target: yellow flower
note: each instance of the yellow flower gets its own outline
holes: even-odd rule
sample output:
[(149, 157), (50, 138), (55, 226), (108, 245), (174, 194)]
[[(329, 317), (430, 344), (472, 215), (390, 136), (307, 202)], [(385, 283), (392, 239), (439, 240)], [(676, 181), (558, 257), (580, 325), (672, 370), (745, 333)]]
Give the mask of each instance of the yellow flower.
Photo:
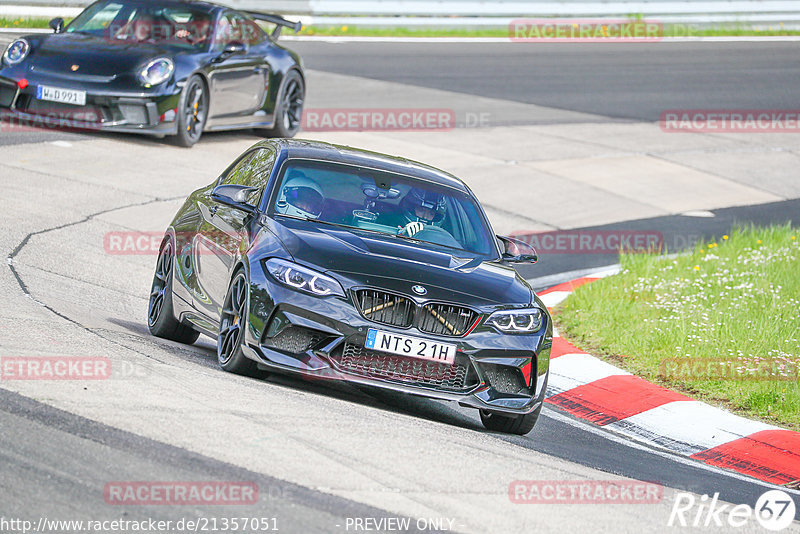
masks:
[(701, 268), (697, 265), (695, 265), (694, 268), (694, 270), (699, 271), (700, 269)]
[(705, 250), (704, 249), (700, 249), (700, 252), (701, 254), (705, 252)]
[(796, 236), (792, 236), (791, 240), (792, 238), (792, 240), (796, 240)]
[(727, 235), (723, 235), (723, 240), (728, 240), (729, 238), (729, 236)]
[(757, 244), (762, 244), (762, 240), (757, 240)]
[(341, 31), (343, 32), (347, 32), (348, 28), (348, 26), (344, 25), (343, 27), (342, 25)]

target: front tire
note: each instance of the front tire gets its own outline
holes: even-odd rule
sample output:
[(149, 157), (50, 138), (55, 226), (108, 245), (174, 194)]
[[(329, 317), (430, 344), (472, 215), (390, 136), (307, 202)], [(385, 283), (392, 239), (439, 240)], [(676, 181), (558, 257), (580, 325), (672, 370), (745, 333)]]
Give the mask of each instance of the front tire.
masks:
[(221, 316), (217, 345), (218, 362), (221, 368), (226, 371), (247, 376), (258, 377), (263, 375), (253, 360), (247, 358), (242, 351), (248, 314), (248, 281), (244, 270), (240, 269), (234, 276), (231, 282), (225, 299)]
[(178, 108), (176, 145), (184, 147), (191, 147), (198, 142), (203, 132), (208, 114), (209, 104), (209, 96), (204, 83), (200, 76), (194, 75), (187, 80), (182, 92)]
[(174, 261), (174, 250), (172, 240), (167, 238), (163, 244), (160, 251), (151, 288), (148, 310), (148, 327), (151, 334), (155, 336), (186, 344), (193, 344), (200, 334), (187, 325), (181, 323), (175, 319), (173, 309), (172, 292)]
[(305, 87), (304, 82), (300, 74), (296, 70), (292, 70), (287, 73), (282, 93), (280, 95), (275, 107), (275, 123), (273, 128), (262, 130), (262, 133), (269, 137), (291, 138), (295, 136), (300, 129), (305, 95)]
[(537, 421), (543, 405), (541, 403), (538, 408), (529, 414), (518, 416), (511, 416), (485, 410), (480, 410), (480, 415), (482, 423), (487, 430), (519, 435), (526, 435), (533, 429)]

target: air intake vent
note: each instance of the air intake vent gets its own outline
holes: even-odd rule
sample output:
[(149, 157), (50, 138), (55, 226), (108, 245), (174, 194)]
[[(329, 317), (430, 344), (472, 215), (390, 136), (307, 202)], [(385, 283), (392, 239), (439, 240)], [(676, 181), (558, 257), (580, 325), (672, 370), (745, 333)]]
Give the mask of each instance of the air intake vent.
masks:
[(433, 334), (448, 336), (463, 336), (472, 326), (477, 319), (478, 315), (470, 309), (452, 305), (444, 304), (429, 304), (422, 308), (418, 318), (417, 325), (421, 331)]
[(515, 367), (500, 365), (480, 363), (479, 364), (485, 378), (493, 388), (502, 393), (509, 393), (514, 394), (523, 393), (527, 393), (527, 387), (523, 376), (521, 370)]
[(291, 326), (284, 329), (272, 338), (265, 338), (262, 344), (266, 347), (292, 353), (303, 353), (319, 344), (322, 340), (326, 338), (325, 334), (311, 329), (295, 326)]
[(347, 343), (342, 351), (338, 351), (330, 356), (339, 369), (349, 373), (360, 376), (385, 379), (407, 383), (411, 385), (423, 385), (443, 390), (456, 391), (474, 387), (478, 382), (477, 377), (466, 357), (458, 356), (454, 365), (428, 361), (388, 354), (367, 349), (358, 345)]
[(356, 292), (356, 302), (362, 314), (366, 319), (383, 324), (406, 328), (412, 325), (416, 305), (407, 298), (382, 291), (364, 289)]

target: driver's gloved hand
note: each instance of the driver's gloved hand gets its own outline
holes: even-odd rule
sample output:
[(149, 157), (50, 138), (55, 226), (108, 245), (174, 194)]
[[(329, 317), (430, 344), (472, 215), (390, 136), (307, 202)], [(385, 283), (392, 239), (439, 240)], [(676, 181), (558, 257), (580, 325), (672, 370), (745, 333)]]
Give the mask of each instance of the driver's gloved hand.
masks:
[(410, 222), (402, 229), (400, 233), (405, 235), (411, 237), (423, 230), (425, 224), (418, 222)]

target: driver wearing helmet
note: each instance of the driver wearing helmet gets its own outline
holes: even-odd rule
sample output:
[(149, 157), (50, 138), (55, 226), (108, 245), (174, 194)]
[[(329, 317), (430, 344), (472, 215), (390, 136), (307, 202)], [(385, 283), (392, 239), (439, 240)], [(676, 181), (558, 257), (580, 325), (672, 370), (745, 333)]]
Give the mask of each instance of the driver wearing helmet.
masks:
[(409, 237), (411, 237), (423, 230), (426, 225), (439, 225), (444, 218), (446, 210), (446, 205), (444, 196), (439, 193), (418, 188), (412, 188), (406, 195), (400, 203), (403, 221), (399, 234), (404, 234)]
[(276, 205), (276, 212), (282, 214), (301, 218), (316, 219), (320, 216), (325, 205), (325, 200), (322, 190), (316, 181), (308, 177), (301, 171), (292, 168), (280, 192)]

